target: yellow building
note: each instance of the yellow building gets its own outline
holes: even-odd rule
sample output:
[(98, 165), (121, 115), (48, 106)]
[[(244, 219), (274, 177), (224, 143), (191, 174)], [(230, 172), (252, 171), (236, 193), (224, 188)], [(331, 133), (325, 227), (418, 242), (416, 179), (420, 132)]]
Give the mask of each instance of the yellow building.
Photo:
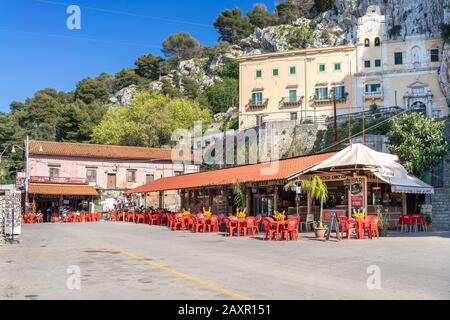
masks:
[(356, 44), (336, 47), (307, 49), (285, 52), (240, 57), (240, 130), (262, 125), (265, 123), (293, 121), (322, 122), (334, 114), (335, 101), (338, 115), (367, 111), (371, 105), (377, 104), (380, 108), (399, 107), (407, 110), (424, 112), (427, 116), (436, 118), (447, 116), (449, 112), (446, 100), (439, 86), (438, 75), (441, 59), (443, 40), (439, 38), (428, 38), (424, 35), (412, 36), (397, 40), (389, 40), (384, 17), (377, 6), (369, 6), (366, 15), (359, 19)]

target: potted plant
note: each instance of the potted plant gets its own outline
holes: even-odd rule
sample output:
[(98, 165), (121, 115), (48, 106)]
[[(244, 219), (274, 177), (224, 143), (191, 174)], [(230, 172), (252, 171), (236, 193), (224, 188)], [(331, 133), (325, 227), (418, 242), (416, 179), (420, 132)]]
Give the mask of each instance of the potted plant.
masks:
[(433, 223), (432, 215), (428, 214), (426, 214), (424, 215), (427, 225), (428, 231), (431, 231), (432, 229), (432, 221)]
[(247, 196), (245, 191), (242, 187), (239, 181), (236, 181), (236, 182), (233, 189), (234, 197), (234, 203), (237, 209), (237, 215), (239, 218), (239, 215), (244, 218), (246, 217), (247, 213), (246, 204)]
[(320, 217), (319, 221), (315, 221), (313, 224), (313, 228), (315, 233), (316, 238), (321, 239), (325, 237), (328, 227), (323, 224), (323, 206), (324, 202), (328, 200), (328, 190), (326, 185), (324, 181), (318, 176), (314, 176), (311, 180), (303, 180), (301, 184), (302, 185), (302, 189), (310, 194), (312, 199), (320, 200)]
[(378, 223), (379, 231), (380, 238), (381, 237), (387, 237), (389, 227), (389, 223), (385, 217), (381, 216)]
[(274, 219), (277, 221), (285, 221), (286, 219), (286, 213), (285, 211), (281, 212), (278, 212), (278, 211), (274, 213)]
[(328, 230), (328, 226), (324, 224), (320, 221), (314, 221), (312, 225), (314, 230), (315, 236), (317, 239), (324, 239), (326, 235)]

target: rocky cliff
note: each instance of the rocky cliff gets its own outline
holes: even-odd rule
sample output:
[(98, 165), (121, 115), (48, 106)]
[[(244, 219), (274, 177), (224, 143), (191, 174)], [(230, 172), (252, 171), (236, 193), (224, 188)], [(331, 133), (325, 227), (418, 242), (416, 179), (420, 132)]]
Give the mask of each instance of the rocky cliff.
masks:
[[(450, 34), (450, 18), (450, 0), (335, 0), (335, 9), (324, 12), (312, 19), (302, 18), (289, 25), (280, 25), (261, 29), (257, 28), (253, 34), (234, 46), (228, 46), (226, 52), (221, 52), (209, 59), (194, 59), (180, 62), (177, 69), (172, 71), (168, 77), (179, 90), (183, 92), (182, 76), (188, 76), (198, 82), (200, 88), (204, 89), (214, 83), (217, 78), (215, 71), (219, 67), (231, 59), (244, 55), (284, 51), (301, 48), (333, 46), (356, 42), (358, 18), (364, 15), (369, 5), (378, 5), (386, 16), (387, 31), (390, 38), (403, 38), (410, 35), (425, 34), (429, 36), (439, 36), (446, 31)], [(450, 46), (446, 44), (442, 51), (443, 55), (443, 61), (440, 73), (440, 81), (442, 89), (450, 102)], [(130, 96), (130, 89), (118, 93), (119, 97), (113, 97), (113, 101), (128, 101)], [(159, 80), (152, 85), (154, 89), (162, 88)]]

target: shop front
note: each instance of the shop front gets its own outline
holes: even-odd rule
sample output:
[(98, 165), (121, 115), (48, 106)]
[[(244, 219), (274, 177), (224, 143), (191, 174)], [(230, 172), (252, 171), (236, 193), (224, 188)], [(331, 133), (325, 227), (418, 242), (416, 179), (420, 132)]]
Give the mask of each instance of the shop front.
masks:
[[(324, 205), (324, 214), (325, 220), (333, 212), (339, 215), (351, 217), (355, 211), (363, 212), (367, 215), (384, 215), (391, 226), (395, 226), (400, 214), (418, 213), (420, 212), (408, 212), (408, 198), (418, 195), (430, 194), (434, 192), (433, 188), (415, 177), (409, 175), (405, 168), (398, 163), (398, 159), (393, 155), (377, 152), (361, 144), (353, 144), (330, 158), (315, 166), (289, 177), (290, 184), (300, 184), (302, 180), (309, 180), (318, 175), (327, 185), (329, 194), (328, 199)], [(308, 213), (313, 213), (317, 218), (319, 209), (318, 203), (314, 203), (308, 207), (301, 207), (302, 212), (306, 208)]]
[(29, 196), (32, 212), (40, 212), (44, 214), (62, 214), (64, 211), (69, 212), (89, 212), (93, 211), (93, 202), (99, 195), (96, 189), (87, 185), (61, 184), (42, 184), (30, 183), (29, 188)]

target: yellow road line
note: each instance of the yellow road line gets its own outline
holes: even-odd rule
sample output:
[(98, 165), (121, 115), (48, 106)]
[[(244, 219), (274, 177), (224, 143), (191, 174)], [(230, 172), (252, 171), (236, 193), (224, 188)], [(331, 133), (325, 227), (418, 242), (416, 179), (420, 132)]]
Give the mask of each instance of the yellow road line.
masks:
[(151, 261), (139, 256), (137, 256), (131, 253), (121, 249), (115, 248), (114, 250), (122, 254), (132, 258), (138, 261), (140, 261), (155, 268), (177, 276), (185, 279), (189, 281), (203, 286), (220, 293), (231, 297), (240, 300), (252, 300), (249, 298), (241, 295), (230, 291), (208, 282), (191, 276), (175, 270), (160, 264)]

